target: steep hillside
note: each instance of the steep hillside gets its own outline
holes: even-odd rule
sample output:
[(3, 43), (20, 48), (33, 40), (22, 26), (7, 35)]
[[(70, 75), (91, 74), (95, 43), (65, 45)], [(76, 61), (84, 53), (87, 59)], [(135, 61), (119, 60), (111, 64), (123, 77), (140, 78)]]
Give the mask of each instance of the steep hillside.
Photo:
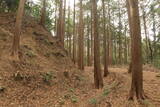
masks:
[(8, 106), (17, 107), (17, 105), (26, 105), (30, 104), (32, 106), (36, 106), (36, 104), (40, 104), (42, 106), (51, 104), (56, 104), (59, 96), (63, 94), (69, 87), (76, 87), (80, 83), (79, 80), (78, 75), (80, 75), (77, 69), (75, 69), (74, 65), (69, 57), (68, 58), (67, 51), (62, 47), (57, 38), (53, 37), (50, 32), (49, 32), (37, 23), (32, 17), (26, 16), (24, 17), (22, 34), (21, 37), (21, 43), (20, 50), (21, 48), (20, 62), (13, 61), (10, 56), (11, 52), (11, 48), (13, 36), (15, 19), (15, 14), (0, 14), (0, 72), (0, 105), (4, 106), (4, 107)]

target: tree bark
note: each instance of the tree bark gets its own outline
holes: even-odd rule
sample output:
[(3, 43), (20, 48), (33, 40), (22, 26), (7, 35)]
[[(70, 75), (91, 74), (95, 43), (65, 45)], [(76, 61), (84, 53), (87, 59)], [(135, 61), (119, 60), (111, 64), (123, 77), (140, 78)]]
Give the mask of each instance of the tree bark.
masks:
[(94, 28), (93, 26), (94, 30), (94, 79), (95, 87), (98, 88), (98, 89), (103, 87), (103, 81), (101, 73), (100, 62), (100, 46), (99, 48), (100, 44), (98, 32), (98, 26), (97, 28), (98, 24), (97, 9), (97, 4), (96, 0), (91, 1), (93, 2), (93, 16)]
[(108, 57), (107, 59), (108, 54), (107, 50), (107, 46), (106, 41), (107, 43), (106, 30), (106, 22), (105, 18), (106, 20), (105, 13), (105, 4), (104, 0), (102, 0), (103, 14), (103, 41), (104, 55), (104, 59), (103, 57), (104, 61), (104, 77), (106, 77), (107, 76), (109, 72), (108, 71)]
[(62, 32), (63, 26), (63, 0), (60, 0), (59, 9), (59, 15), (57, 29), (57, 36), (59, 39), (62, 46), (63, 47), (64, 47), (64, 43), (63, 39), (64, 35), (63, 37), (63, 30)]
[(71, 47), (72, 49), (71, 38), (70, 25), (70, 6), (68, 6), (68, 29), (67, 33), (69, 34), (67, 34), (69, 38), (69, 52), (70, 58), (72, 54), (72, 50)]
[(109, 56), (108, 54), (109, 60), (109, 65), (112, 65), (113, 61), (113, 53), (112, 50), (113, 52), (112, 47), (113, 47), (112, 44), (113, 46), (112, 39), (112, 35), (111, 28), (110, 17), (111, 19), (110, 12), (110, 3), (109, 5), (110, 1), (110, 0), (108, 2), (108, 25), (109, 23), (108, 30), (108, 38), (109, 52)]
[(136, 93), (136, 96), (138, 100), (140, 100), (144, 99), (143, 86), (143, 82), (142, 65), (142, 60), (141, 43), (141, 31), (140, 24), (139, 13), (138, 4), (138, 0), (129, 0), (129, 4), (130, 8), (129, 10), (131, 14), (130, 18), (131, 18), (130, 20), (132, 24), (132, 28), (131, 30), (132, 34), (131, 38), (132, 54), (131, 52), (132, 56), (132, 80), (131, 87), (130, 91), (129, 98), (131, 101), (134, 97), (134, 93)]
[(128, 62), (128, 56), (127, 51), (128, 53), (127, 48), (128, 50), (127, 45), (127, 35), (126, 31), (127, 33), (127, 28), (125, 24), (125, 32), (124, 30), (125, 34), (125, 50), (124, 48), (125, 53), (124, 58), (125, 56), (125, 64), (129, 63)]
[(65, 32), (65, 23), (66, 9), (66, 0), (64, 0), (64, 1), (63, 5), (64, 3), (62, 16), (63, 17), (62, 22), (62, 27), (61, 25), (62, 29), (60, 30), (62, 30), (61, 41), (62, 41), (62, 45), (64, 48), (64, 44)]
[(75, 65), (76, 59), (76, 44), (75, 46), (76, 42), (76, 37), (75, 26), (76, 28), (75, 23), (75, 0), (74, 1), (74, 7), (73, 20), (73, 61)]
[(84, 59), (83, 61), (84, 57), (84, 52), (83, 54), (84, 50), (84, 46), (83, 48), (84, 44), (83, 39), (84, 37), (83, 36), (84, 32), (83, 34), (84, 30), (83, 23), (83, 11), (82, 7), (83, 9), (82, 4), (82, 0), (80, 0), (80, 9), (79, 22), (79, 37), (78, 35), (79, 38), (78, 39), (79, 43), (78, 41), (79, 47), (78, 51), (79, 49), (78, 56), (78, 67), (80, 70), (84, 70), (84, 61), (83, 63)]
[(19, 51), (20, 46), (20, 42), (21, 28), (24, 11), (24, 8), (26, 0), (20, 0), (18, 9), (16, 19), (15, 28), (13, 42), (12, 46), (12, 50), (11, 54), (15, 60), (19, 60), (19, 55), (20, 49)]
[(45, 26), (46, 14), (46, 0), (43, 0), (43, 6), (41, 12), (41, 16), (40, 23), (44, 28)]
[(58, 33), (57, 32), (57, 3), (56, 1), (55, 8), (55, 16), (54, 27), (55, 25), (54, 34)]
[[(126, 0), (127, 11), (128, 15), (129, 26), (130, 30), (129, 29), (130, 33), (130, 37), (132, 38), (132, 27), (131, 18), (130, 7), (129, 0)], [(131, 61), (129, 65), (128, 73), (131, 73), (132, 71), (132, 67), (131, 69), (132, 65), (132, 63)], [(131, 50), (130, 50), (132, 54), (132, 46), (131, 47)], [(132, 62), (132, 55), (131, 56), (131, 60)], [(132, 43), (130, 44), (132, 45)]]
[(90, 60), (91, 62), (90, 57), (90, 32), (89, 19), (89, 14), (87, 17), (87, 24), (88, 22), (87, 27), (87, 65), (90, 66), (91, 66), (91, 64)]
[(156, 54), (156, 50), (157, 52), (156, 47), (156, 24), (155, 17), (154, 6), (152, 4), (151, 9), (152, 14), (151, 12), (153, 23), (153, 56), (157, 55)]
[[(119, 16), (118, 14), (119, 20), (119, 30), (118, 34), (119, 38), (119, 64), (122, 64), (122, 42), (121, 37), (122, 39), (121, 35), (122, 37), (121, 32), (122, 28), (121, 17), (121, 10), (119, 6)], [(120, 7), (120, 3), (118, 3), (119, 5)]]
[(93, 65), (93, 60), (94, 62), (93, 58), (94, 60), (94, 39), (93, 26), (93, 9), (92, 0), (90, 0), (91, 7), (90, 5), (91, 11), (91, 65)]

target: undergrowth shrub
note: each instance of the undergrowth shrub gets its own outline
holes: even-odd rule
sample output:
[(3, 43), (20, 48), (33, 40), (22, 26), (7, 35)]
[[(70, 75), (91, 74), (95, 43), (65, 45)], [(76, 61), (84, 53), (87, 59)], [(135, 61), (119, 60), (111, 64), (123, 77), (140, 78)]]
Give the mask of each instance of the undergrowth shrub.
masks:
[(77, 103), (78, 102), (78, 98), (76, 96), (72, 96), (71, 99), (72, 104), (73, 103)]
[(97, 99), (95, 98), (91, 98), (89, 101), (90, 104), (94, 104), (94, 105), (98, 103)]
[(52, 72), (47, 72), (43, 74), (42, 75), (43, 81), (48, 84), (50, 84), (52, 79), (54, 78), (52, 77), (54, 77)]
[(36, 54), (32, 51), (28, 51), (24, 54), (27, 56), (31, 58), (36, 57)]

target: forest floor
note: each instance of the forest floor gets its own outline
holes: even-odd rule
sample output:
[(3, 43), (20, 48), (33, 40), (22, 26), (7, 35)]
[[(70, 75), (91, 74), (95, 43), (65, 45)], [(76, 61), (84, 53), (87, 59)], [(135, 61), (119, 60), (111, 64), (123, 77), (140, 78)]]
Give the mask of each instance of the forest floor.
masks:
[[(127, 68), (125, 67), (113, 67), (109, 68), (110, 75), (109, 73), (108, 77), (104, 78), (104, 88), (98, 90), (94, 89), (93, 84), (94, 80), (93, 77), (93, 67), (86, 67), (84, 73), (88, 78), (87, 83), (91, 84), (86, 87), (83, 87), (87, 94), (83, 96), (82, 96), (81, 100), (78, 105), (82, 105), (78, 107), (82, 107), (125, 107), (159, 107), (160, 105), (160, 72), (159, 74), (158, 70), (145, 68), (144, 69), (143, 78), (144, 76), (144, 91), (147, 97), (141, 104), (136, 101), (137, 100), (132, 101), (128, 101), (128, 95), (131, 83), (131, 74), (128, 74), (127, 72)], [(88, 89), (87, 91), (85, 90)]]
[(53, 37), (48, 31), (41, 26), (32, 18), (27, 16), (23, 22), (21, 38), (21, 56), (20, 61), (13, 61), (10, 54), (12, 44), (14, 29), (15, 19), (15, 15), (9, 14), (0, 14), (0, 107), (136, 107), (140, 106), (145, 107), (160, 107), (160, 71), (148, 65), (144, 66), (144, 91), (148, 98), (141, 105), (136, 101), (129, 101), (127, 100), (130, 87), (131, 83), (131, 74), (127, 74), (127, 67), (123, 66), (111, 66), (109, 69), (109, 75), (103, 79), (104, 81), (104, 88), (99, 90), (94, 88), (93, 67), (85, 67), (85, 71), (79, 71), (73, 63), (66, 50), (62, 47), (57, 38)]

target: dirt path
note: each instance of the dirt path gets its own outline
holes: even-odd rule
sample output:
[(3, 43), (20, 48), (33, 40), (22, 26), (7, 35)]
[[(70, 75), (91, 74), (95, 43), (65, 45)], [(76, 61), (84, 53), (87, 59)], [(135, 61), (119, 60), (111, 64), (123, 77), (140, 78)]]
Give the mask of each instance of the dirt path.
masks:
[(127, 73), (127, 69), (125, 68), (109, 68), (110, 73), (108, 77), (104, 78), (104, 88), (98, 90), (94, 89), (94, 84), (93, 86), (94, 81), (93, 76), (93, 68), (91, 67), (86, 67), (84, 73), (84, 74), (87, 78), (87, 80), (88, 84), (81, 89), (86, 92), (84, 93), (86, 94), (81, 94), (80, 98), (80, 102), (78, 102), (77, 106), (80, 107), (122, 107), (159, 107), (160, 105), (160, 77), (158, 77), (156, 76), (160, 74), (156, 72), (143, 71), (145, 72), (143, 73), (144, 79), (144, 90), (146, 94), (149, 97), (142, 103), (145, 103), (140, 105), (136, 100), (134, 101), (129, 101), (127, 100), (128, 96), (128, 92), (130, 88), (131, 80), (131, 75)]

